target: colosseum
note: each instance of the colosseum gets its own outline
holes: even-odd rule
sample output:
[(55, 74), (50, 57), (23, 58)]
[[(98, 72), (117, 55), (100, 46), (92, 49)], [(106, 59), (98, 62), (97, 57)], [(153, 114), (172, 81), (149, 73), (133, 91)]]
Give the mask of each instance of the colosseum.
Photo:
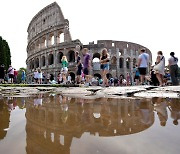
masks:
[[(100, 72), (100, 65), (98, 61), (102, 49), (107, 48), (111, 58), (110, 63), (110, 67), (109, 76), (118, 77), (122, 74), (126, 76), (127, 71), (128, 72), (133, 75), (133, 66), (135, 66), (139, 52), (140, 48), (145, 48), (150, 57), (149, 67), (152, 63), (152, 56), (151, 51), (147, 48), (141, 45), (134, 43), (122, 41), (106, 40), (98, 40), (97, 43), (91, 42), (87, 45), (83, 45), (79, 39), (72, 40), (71, 35), (69, 29), (69, 23), (68, 19), (65, 19), (60, 7), (56, 2), (54, 2), (44, 8), (34, 16), (29, 25), (27, 30), (28, 34), (27, 57), (26, 63), (27, 65), (27, 80), (30, 84), (33, 80), (33, 73), (35, 69), (39, 68), (43, 71), (45, 75), (49, 73), (53, 74), (56, 78), (61, 69), (61, 59), (63, 55), (67, 56), (69, 64), (68, 68), (69, 72), (73, 79), (75, 79), (76, 70), (75, 53), (77, 46), (85, 47), (89, 49), (92, 60), (92, 70), (90, 71), (91, 75), (101, 77)], [(80, 50), (80, 54), (83, 59), (82, 53)]]

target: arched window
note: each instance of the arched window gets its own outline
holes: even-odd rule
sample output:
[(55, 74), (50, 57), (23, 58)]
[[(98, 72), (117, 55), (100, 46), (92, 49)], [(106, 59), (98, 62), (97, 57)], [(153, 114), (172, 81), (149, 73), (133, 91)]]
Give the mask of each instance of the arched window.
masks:
[(54, 58), (53, 54), (49, 54), (48, 60), (48, 64), (51, 65), (54, 63)]
[(126, 65), (127, 69), (130, 69), (130, 58), (127, 58), (126, 61)]
[(93, 75), (95, 76), (93, 77), (98, 77), (98, 79), (101, 79), (102, 78), (100, 74), (98, 73), (97, 73)]
[(114, 55), (111, 60), (111, 64), (114, 65), (116, 65), (117, 59)]
[(94, 53), (93, 56), (93, 60), (95, 58), (99, 58), (100, 60), (100, 53)]
[(59, 44), (60, 43), (64, 42), (64, 33), (61, 33), (59, 37), (60, 37), (59, 41), (60, 40)]
[(119, 67), (122, 68), (123, 68), (123, 63), (124, 59), (122, 58), (120, 58), (119, 61)]
[(72, 72), (69, 73), (71, 77), (71, 81), (75, 81), (75, 74)]
[(57, 63), (61, 63), (62, 57), (63, 57), (63, 53), (61, 52), (59, 52), (57, 56)]
[(54, 45), (55, 39), (53, 34), (50, 39), (51, 43), (51, 45)]
[(75, 62), (75, 54), (73, 50), (71, 50), (68, 52), (68, 56), (69, 62)]
[(38, 68), (39, 66), (39, 58), (36, 58), (35, 61), (35, 68)]
[(41, 61), (41, 66), (45, 66), (45, 56), (42, 56)]

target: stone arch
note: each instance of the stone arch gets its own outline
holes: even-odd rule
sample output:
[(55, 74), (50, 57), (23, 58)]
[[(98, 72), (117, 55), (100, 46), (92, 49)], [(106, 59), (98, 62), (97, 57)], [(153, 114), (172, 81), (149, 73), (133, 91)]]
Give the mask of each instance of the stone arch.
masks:
[(93, 59), (96, 58), (100, 59), (100, 53), (94, 53), (93, 55)]
[(130, 69), (130, 57), (126, 58), (126, 68), (129, 69)]
[(46, 48), (46, 37), (43, 37), (41, 41), (41, 46), (42, 48)]
[(32, 69), (34, 69), (34, 61), (33, 59), (31, 65), (32, 63)]
[(36, 50), (40, 50), (40, 42), (41, 41), (37, 40), (36, 45)]
[(58, 52), (57, 57), (57, 63), (63, 63), (61, 62), (63, 55), (63, 53), (62, 52)]
[(99, 73), (95, 73), (94, 76), (94, 77), (98, 77), (98, 79), (101, 79), (102, 78), (100, 74)]
[(55, 38), (53, 34), (52, 34), (50, 38), (51, 46), (55, 44)]
[(49, 54), (48, 59), (48, 65), (52, 65), (54, 62), (54, 58), (53, 54)]
[(41, 66), (45, 66), (45, 56), (42, 56), (41, 61)]
[(68, 53), (68, 58), (69, 62), (75, 62), (75, 52), (72, 50), (71, 49)]
[(61, 31), (58, 32), (57, 43), (63, 43), (64, 41), (64, 33)]
[(124, 67), (124, 58), (121, 57), (119, 60), (119, 67), (122, 68)]
[(114, 55), (111, 59), (111, 63), (112, 65), (116, 65), (117, 61), (117, 59)]
[(36, 58), (35, 61), (35, 68), (38, 68), (39, 66), (39, 58)]
[(75, 81), (75, 73), (71, 72), (69, 73), (71, 77), (72, 82), (73, 81)]
[(96, 52), (96, 53), (93, 54), (93, 58), (92, 62), (93, 66), (93, 70), (100, 70), (100, 54)]
[(109, 79), (113, 76), (112, 75), (111, 73), (107, 73), (106, 75), (108, 80)]
[(123, 50), (121, 48), (119, 51), (119, 56), (122, 56), (123, 54)]

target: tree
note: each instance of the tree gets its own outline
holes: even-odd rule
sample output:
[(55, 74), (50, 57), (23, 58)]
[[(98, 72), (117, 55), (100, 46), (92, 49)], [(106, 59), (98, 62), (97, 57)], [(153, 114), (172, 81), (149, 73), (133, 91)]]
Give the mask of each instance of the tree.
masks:
[(4, 39), (0, 36), (0, 65), (3, 64), (5, 65), (5, 69), (8, 69), (9, 65), (11, 65), (11, 55), (9, 46), (6, 40), (2, 40)]

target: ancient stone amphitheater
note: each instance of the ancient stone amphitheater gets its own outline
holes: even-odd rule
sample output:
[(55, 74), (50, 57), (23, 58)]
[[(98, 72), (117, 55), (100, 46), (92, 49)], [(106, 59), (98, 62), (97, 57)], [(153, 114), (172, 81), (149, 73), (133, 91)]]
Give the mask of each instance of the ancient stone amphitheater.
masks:
[[(143, 46), (135, 43), (121, 41), (107, 40), (98, 40), (97, 43), (91, 42), (87, 45), (83, 45), (79, 40), (72, 40), (71, 35), (69, 29), (69, 20), (65, 19), (61, 10), (58, 4), (55, 2), (44, 8), (34, 16), (29, 25), (27, 30), (28, 34), (27, 57), (26, 63), (27, 65), (27, 79), (29, 83), (32, 83), (34, 70), (40, 68), (46, 77), (47, 73), (53, 74), (56, 78), (61, 69), (61, 59), (63, 55), (67, 56), (69, 64), (69, 72), (73, 79), (75, 79), (76, 70), (75, 53), (77, 45), (88, 48), (90, 52), (92, 59), (92, 69), (90, 73), (95, 76), (101, 77), (100, 72), (100, 65), (98, 61), (102, 49), (107, 48), (109, 53), (111, 57), (110, 64), (110, 69), (109, 76), (117, 77), (121, 74), (126, 76), (126, 72), (133, 73), (133, 66), (135, 66), (139, 52), (140, 48), (145, 48), (147, 52), (150, 56), (150, 61), (149, 66), (151, 66), (152, 60), (152, 56), (150, 50)], [(81, 50), (80, 55), (82, 56)]]

